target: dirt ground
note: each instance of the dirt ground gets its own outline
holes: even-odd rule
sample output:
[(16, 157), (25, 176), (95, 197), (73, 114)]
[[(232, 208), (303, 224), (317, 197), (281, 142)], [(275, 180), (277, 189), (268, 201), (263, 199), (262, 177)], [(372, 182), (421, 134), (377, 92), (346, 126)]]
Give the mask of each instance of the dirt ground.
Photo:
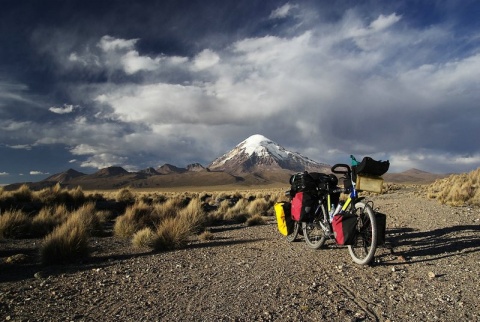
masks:
[(132, 248), (129, 241), (118, 240), (112, 237), (93, 238), (91, 242), (93, 250), (91, 259), (78, 265), (41, 267), (36, 259), (38, 240), (0, 242), (0, 256), (4, 260), (0, 265), (0, 321), (212, 321), (480, 321), (480, 251), (480, 208), (451, 207), (423, 198), (418, 188), (412, 187), (387, 194), (369, 197), (380, 211), (387, 214), (387, 244), (377, 250), (375, 262), (372, 266), (359, 266), (351, 260), (347, 248), (328, 241), (324, 248), (317, 250), (309, 249), (302, 239), (289, 244), (277, 230), (275, 219), (271, 217), (266, 225), (249, 227), (242, 224), (211, 227), (215, 239), (208, 241), (194, 241), (185, 249), (170, 252), (158, 253)]

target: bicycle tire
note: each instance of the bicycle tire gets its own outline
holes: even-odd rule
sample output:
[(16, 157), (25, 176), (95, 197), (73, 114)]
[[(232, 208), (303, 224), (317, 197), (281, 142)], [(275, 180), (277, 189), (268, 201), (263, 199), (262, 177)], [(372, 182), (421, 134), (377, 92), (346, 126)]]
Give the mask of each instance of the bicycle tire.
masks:
[(299, 230), (299, 222), (294, 222), (293, 230), (292, 233), (286, 236), (286, 240), (289, 242), (294, 242), (297, 237)]
[(373, 260), (377, 246), (377, 227), (374, 212), (370, 206), (363, 203), (357, 203), (355, 206), (355, 212), (358, 217), (356, 237), (353, 244), (348, 246), (349, 253), (354, 262), (361, 265), (368, 265)]
[(306, 222), (302, 223), (303, 234), (306, 243), (308, 247), (314, 249), (318, 249), (324, 245), (326, 240), (325, 232), (319, 223), (319, 220), (322, 220), (322, 218), (326, 218), (325, 215), (325, 209), (323, 205), (321, 205), (322, 214), (320, 214), (321, 218), (316, 218), (311, 222)]

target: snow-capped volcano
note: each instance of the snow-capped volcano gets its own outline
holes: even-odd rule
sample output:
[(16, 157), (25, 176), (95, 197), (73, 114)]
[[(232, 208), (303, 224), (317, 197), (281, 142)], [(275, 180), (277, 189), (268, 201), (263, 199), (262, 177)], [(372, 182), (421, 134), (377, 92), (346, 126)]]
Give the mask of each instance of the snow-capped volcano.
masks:
[(294, 171), (325, 171), (329, 169), (329, 165), (316, 162), (296, 152), (291, 152), (269, 139), (261, 135), (257, 134), (251, 136), (237, 145), (234, 149), (213, 161), (207, 168), (216, 171), (224, 171), (232, 173), (237, 173), (252, 172), (258, 170), (273, 170), (284, 169)]

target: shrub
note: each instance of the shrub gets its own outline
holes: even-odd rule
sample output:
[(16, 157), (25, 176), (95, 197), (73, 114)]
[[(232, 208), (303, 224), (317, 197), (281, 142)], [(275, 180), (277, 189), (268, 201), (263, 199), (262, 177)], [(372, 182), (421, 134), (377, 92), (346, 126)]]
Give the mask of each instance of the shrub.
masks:
[(471, 173), (467, 173), (452, 175), (447, 178), (441, 179), (436, 181), (427, 188), (427, 195), (429, 198), (436, 199), (440, 202), (454, 206), (471, 205), (480, 205), (480, 168), (470, 172)]
[(42, 189), (42, 190), (36, 193), (40, 202), (44, 203), (45, 204), (64, 204), (69, 202), (71, 198), (68, 192), (68, 191), (62, 189), (60, 183), (57, 183), (57, 184), (49, 188)]
[(79, 186), (78, 185), (75, 189), (70, 192), (71, 197), (74, 203), (76, 204), (80, 204), (84, 203), (86, 198), (84, 193), (81, 187)]
[(271, 212), (272, 207), (271, 203), (268, 202), (264, 199), (262, 198), (258, 199), (258, 198), (253, 201), (247, 206), (247, 210), (248, 214), (252, 215), (266, 215), (270, 210)]
[(140, 230), (136, 232), (133, 236), (132, 240), (132, 244), (136, 247), (152, 247), (153, 242), (155, 235), (151, 228), (147, 227)]
[(86, 203), (70, 215), (71, 216), (67, 219), (76, 222), (81, 223), (81, 225), (85, 226), (89, 235), (94, 235), (98, 236), (103, 234), (103, 227), (100, 218), (97, 214), (94, 203)]
[(25, 203), (34, 201), (34, 195), (28, 185), (24, 184), (22, 186), (12, 193), (12, 196), (15, 201), (19, 203)]
[(257, 214), (247, 219), (246, 224), (248, 226), (263, 225), (266, 223), (263, 217), (262, 216)]
[(152, 208), (146, 204), (142, 202), (138, 202), (133, 205), (127, 208), (124, 215), (117, 217), (114, 227), (114, 232), (115, 236), (123, 238), (130, 238), (135, 233), (141, 229), (149, 226), (153, 226), (153, 221), (151, 216), (152, 212)]
[(27, 215), (22, 212), (18, 210), (10, 210), (0, 215), (0, 236), (3, 238), (20, 238), (28, 236), (31, 228), (31, 219)]
[(117, 192), (115, 199), (118, 202), (131, 203), (135, 202), (135, 195), (130, 189), (126, 188), (123, 188)]
[(189, 237), (192, 233), (192, 230), (188, 222), (182, 216), (177, 218), (167, 218), (159, 224), (156, 230), (154, 238), (152, 241), (152, 245), (155, 250), (159, 251), (170, 250), (179, 248), (184, 247), (187, 243)]
[(248, 215), (248, 211), (246, 210), (248, 206), (248, 201), (244, 199), (240, 199), (233, 207), (228, 209), (226, 213), (224, 215), (224, 219), (227, 220), (231, 220), (239, 222), (245, 222), (247, 219)]
[(199, 235), (199, 239), (203, 241), (212, 240), (215, 238), (214, 234), (212, 232), (208, 231), (205, 231)]
[(88, 238), (91, 234), (98, 231), (99, 223), (97, 216), (96, 218), (94, 203), (88, 203), (81, 207), (76, 211), (61, 225), (55, 228), (52, 233), (46, 236), (40, 248), (40, 257), (43, 264), (56, 264), (74, 262), (85, 258), (89, 256)]
[(50, 206), (43, 207), (40, 211), (32, 220), (32, 232), (33, 236), (42, 237), (52, 232), (54, 228), (66, 220), (67, 214), (65, 205), (61, 205), (54, 208)]
[(194, 198), (190, 202), (185, 208), (181, 209), (177, 215), (190, 225), (192, 232), (198, 232), (203, 229), (205, 224), (207, 220), (206, 214), (202, 206), (202, 201), (198, 198)]
[(50, 234), (46, 236), (40, 248), (40, 256), (42, 264), (57, 264), (73, 262), (88, 257), (89, 253), (88, 244), (88, 228), (80, 223), (70, 220), (59, 226)]

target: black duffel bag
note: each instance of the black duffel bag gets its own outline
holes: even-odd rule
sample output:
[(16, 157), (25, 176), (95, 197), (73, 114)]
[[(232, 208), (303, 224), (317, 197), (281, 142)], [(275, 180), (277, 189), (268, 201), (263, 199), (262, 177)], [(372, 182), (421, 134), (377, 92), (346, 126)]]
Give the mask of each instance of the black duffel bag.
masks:
[(362, 161), (355, 167), (355, 173), (357, 174), (371, 176), (380, 176), (384, 174), (388, 171), (390, 165), (388, 160), (386, 161), (377, 161), (373, 159), (370, 157), (364, 157)]

